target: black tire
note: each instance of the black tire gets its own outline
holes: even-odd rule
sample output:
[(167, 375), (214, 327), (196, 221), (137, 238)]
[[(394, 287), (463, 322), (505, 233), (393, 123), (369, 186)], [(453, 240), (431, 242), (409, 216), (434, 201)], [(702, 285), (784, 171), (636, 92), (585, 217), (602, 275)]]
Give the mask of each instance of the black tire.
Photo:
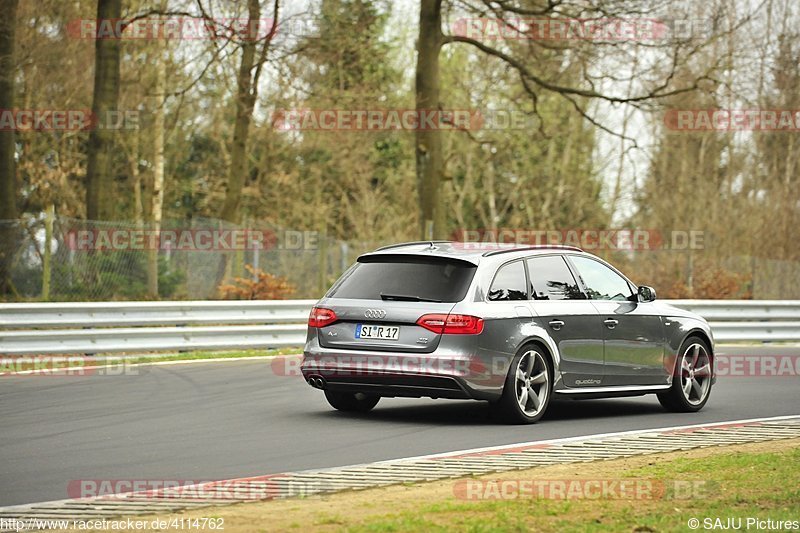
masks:
[(371, 394), (330, 391), (325, 390), (324, 393), (327, 400), (331, 406), (338, 410), (350, 412), (367, 412), (374, 408), (380, 399), (380, 396)]
[(674, 412), (696, 412), (703, 408), (709, 399), (713, 380), (711, 370), (713, 363), (713, 357), (707, 343), (699, 337), (691, 336), (686, 339), (679, 350), (674, 366), (672, 386), (666, 391), (657, 395), (659, 401), (666, 410)]
[[(514, 424), (529, 424), (538, 422), (544, 414), (552, 397), (553, 375), (552, 363), (548, 354), (539, 345), (527, 345), (519, 351), (512, 361), (505, 382), (502, 397), (492, 405), (493, 414), (505, 423)], [(522, 405), (524, 395), (526, 405), (530, 405), (530, 409), (523, 410)], [(518, 375), (518, 370), (522, 370), (524, 378)], [(533, 367), (528, 366), (533, 357)], [(523, 395), (523, 387), (528, 390)], [(538, 381), (545, 378), (544, 382)], [(535, 393), (532, 397), (531, 392)]]

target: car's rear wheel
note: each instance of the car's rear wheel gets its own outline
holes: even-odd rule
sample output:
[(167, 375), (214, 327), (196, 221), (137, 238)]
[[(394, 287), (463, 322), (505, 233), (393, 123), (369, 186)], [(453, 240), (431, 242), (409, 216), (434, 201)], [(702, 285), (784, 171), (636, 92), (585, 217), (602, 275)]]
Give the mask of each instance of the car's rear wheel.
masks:
[(493, 406), (497, 415), (506, 422), (516, 424), (535, 423), (544, 415), (552, 394), (552, 384), (553, 370), (549, 359), (542, 349), (534, 345), (529, 345), (520, 350), (513, 360), (506, 378), (503, 394), (498, 402)]
[(331, 406), (338, 410), (352, 412), (367, 412), (374, 408), (380, 399), (380, 396), (376, 395), (358, 392), (354, 393), (333, 391), (325, 390), (324, 393), (327, 400)]
[(666, 392), (658, 394), (658, 398), (663, 407), (670, 411), (679, 412), (697, 412), (706, 404), (710, 395), (712, 380), (712, 358), (710, 350), (706, 342), (698, 337), (689, 337), (680, 348), (674, 370), (672, 386)]

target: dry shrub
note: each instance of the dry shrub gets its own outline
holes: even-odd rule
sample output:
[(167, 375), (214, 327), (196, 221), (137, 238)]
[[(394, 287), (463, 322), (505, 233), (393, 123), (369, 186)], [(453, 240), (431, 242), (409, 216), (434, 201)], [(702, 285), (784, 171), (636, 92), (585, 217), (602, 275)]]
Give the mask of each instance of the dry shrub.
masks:
[(287, 279), (265, 272), (260, 269), (255, 269), (250, 264), (244, 267), (257, 279), (235, 277), (232, 284), (221, 285), (218, 290), (222, 298), (227, 299), (252, 300), (280, 300), (287, 299), (295, 293), (296, 287), (289, 283)]
[(731, 272), (719, 267), (711, 268), (696, 268), (693, 288), (689, 288), (685, 280), (674, 280), (671, 286), (667, 289), (665, 297), (685, 299), (689, 298), (698, 299), (748, 299), (752, 297), (750, 289), (750, 276)]
[(684, 260), (671, 260), (663, 258), (657, 261), (633, 261), (618, 266), (625, 272), (629, 272), (632, 279), (641, 284), (650, 285), (656, 289), (659, 298), (671, 299), (752, 299), (752, 280), (750, 274), (737, 273), (707, 261), (696, 261), (693, 267), (693, 281), (691, 289), (688, 284), (687, 267)]

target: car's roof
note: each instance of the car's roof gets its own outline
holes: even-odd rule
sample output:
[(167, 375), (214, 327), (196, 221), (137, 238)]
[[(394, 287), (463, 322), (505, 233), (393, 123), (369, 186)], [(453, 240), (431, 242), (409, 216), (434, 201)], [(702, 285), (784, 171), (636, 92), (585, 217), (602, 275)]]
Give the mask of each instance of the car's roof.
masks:
[(520, 255), (529, 255), (557, 251), (563, 251), (584, 252), (580, 248), (560, 245), (522, 245), (501, 243), (483, 242), (468, 243), (451, 241), (417, 241), (386, 246), (360, 256), (359, 261), (363, 258), (375, 258), (382, 255), (401, 256), (440, 257), (461, 260), (476, 264), (480, 262), (481, 258), (499, 255), (507, 256)]

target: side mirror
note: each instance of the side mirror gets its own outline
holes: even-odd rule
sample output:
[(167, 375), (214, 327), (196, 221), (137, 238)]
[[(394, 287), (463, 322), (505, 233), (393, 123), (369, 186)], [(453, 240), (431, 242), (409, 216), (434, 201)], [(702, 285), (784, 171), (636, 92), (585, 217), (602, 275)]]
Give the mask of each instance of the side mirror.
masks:
[(638, 297), (640, 302), (653, 302), (656, 298), (656, 293), (655, 289), (649, 286), (638, 286)]

